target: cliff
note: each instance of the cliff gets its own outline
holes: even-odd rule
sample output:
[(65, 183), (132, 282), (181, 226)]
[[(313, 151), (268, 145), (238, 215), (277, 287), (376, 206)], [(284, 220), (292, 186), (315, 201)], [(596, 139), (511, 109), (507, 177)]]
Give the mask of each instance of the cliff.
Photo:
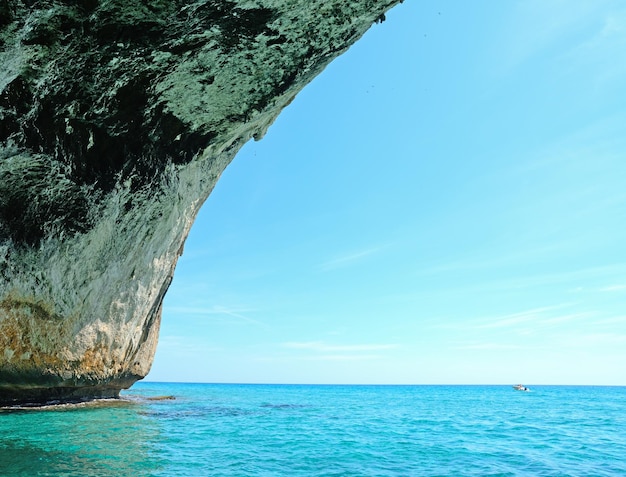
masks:
[(251, 138), (258, 139), (299, 90), (400, 0), (84, 0), (0, 0), (0, 404), (75, 400), (114, 396), (148, 373), (156, 347), (163, 299), (193, 220), (221, 174), (241, 146)]

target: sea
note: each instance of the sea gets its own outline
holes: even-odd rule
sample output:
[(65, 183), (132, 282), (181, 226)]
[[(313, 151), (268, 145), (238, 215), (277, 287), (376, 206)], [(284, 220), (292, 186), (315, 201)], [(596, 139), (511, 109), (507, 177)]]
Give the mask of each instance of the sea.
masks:
[(0, 477), (72, 476), (182, 476), (489, 476), (626, 476), (626, 387), (560, 386), (529, 386), (530, 392), (516, 391), (510, 386), (249, 385), (229, 384), (183, 384), (140, 382), (122, 394), (122, 399), (31, 409), (4, 409), (0, 411)]

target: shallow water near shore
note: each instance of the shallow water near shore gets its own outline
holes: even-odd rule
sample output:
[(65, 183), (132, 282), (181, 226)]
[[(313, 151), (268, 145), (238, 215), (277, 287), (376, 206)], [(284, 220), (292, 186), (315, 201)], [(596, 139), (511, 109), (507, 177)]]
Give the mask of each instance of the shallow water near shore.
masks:
[(0, 476), (17, 476), (454, 476), (465, 475), (486, 476), (626, 476), (626, 387), (531, 386), (531, 392), (517, 392), (510, 386), (337, 386), (138, 383), (119, 400), (0, 412)]

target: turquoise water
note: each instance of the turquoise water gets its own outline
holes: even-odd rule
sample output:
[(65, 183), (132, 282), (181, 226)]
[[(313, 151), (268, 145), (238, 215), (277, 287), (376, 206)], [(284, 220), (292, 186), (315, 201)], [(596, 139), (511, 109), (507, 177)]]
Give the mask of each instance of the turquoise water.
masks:
[[(38, 410), (0, 411), (0, 476), (436, 476), (626, 476), (626, 387), (584, 387), (536, 386), (528, 393), (515, 391), (509, 386), (310, 386), (178, 384), (139, 383), (125, 393), (122, 401)], [(150, 401), (152, 396), (174, 395), (177, 399)]]

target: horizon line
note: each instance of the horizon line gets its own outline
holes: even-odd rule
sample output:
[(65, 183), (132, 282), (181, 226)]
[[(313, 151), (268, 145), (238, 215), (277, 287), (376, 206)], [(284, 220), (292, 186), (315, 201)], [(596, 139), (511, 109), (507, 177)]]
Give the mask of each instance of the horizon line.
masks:
[[(426, 383), (291, 383), (269, 382), (226, 382), (208, 381), (204, 382), (200, 381), (167, 381), (145, 380), (136, 381), (133, 385), (142, 383), (159, 384), (182, 384), (205, 385), (239, 385), (262, 386), (363, 386), (394, 386), (398, 387), (402, 386), (406, 387), (429, 386), (514, 386), (520, 383)], [(589, 384), (571, 383), (563, 384), (541, 383), (527, 383), (526, 386), (542, 386), (546, 387), (550, 386), (554, 387), (558, 386), (581, 387), (626, 387), (626, 384)]]

